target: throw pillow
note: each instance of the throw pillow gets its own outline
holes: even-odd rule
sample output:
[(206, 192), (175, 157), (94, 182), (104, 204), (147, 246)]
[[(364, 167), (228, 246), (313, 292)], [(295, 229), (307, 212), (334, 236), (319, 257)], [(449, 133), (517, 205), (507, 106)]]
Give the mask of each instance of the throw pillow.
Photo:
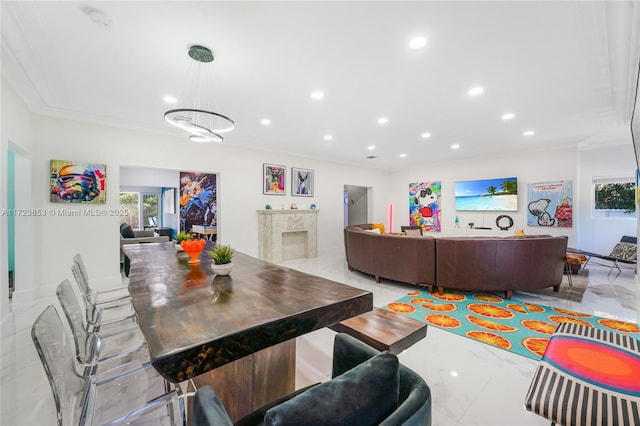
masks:
[(123, 238), (135, 238), (135, 235), (133, 230), (130, 225), (126, 224), (122, 224), (120, 228), (120, 231)]
[(399, 398), (399, 363), (396, 355), (389, 352), (383, 352), (339, 376), (318, 385), (277, 406), (270, 409), (265, 413), (264, 426), (291, 426), (304, 424), (305, 426), (344, 425), (356, 425), (360, 426), (377, 425), (395, 409)]
[(636, 261), (637, 253), (637, 245), (632, 243), (618, 242), (611, 252), (610, 256), (618, 259), (631, 262)]
[(377, 234), (381, 234), (380, 229), (376, 228), (377, 229), (372, 229), (368, 230), (366, 229), (363, 231)]
[(422, 236), (422, 233), (420, 229), (405, 229), (404, 234), (408, 236)]
[(380, 223), (375, 223), (371, 225), (372, 227), (372, 229), (379, 229), (380, 231), (380, 233), (385, 233), (385, 229), (384, 224)]
[(522, 230), (517, 231), (515, 234), (515, 236), (525, 236), (524, 230), (520, 229)]

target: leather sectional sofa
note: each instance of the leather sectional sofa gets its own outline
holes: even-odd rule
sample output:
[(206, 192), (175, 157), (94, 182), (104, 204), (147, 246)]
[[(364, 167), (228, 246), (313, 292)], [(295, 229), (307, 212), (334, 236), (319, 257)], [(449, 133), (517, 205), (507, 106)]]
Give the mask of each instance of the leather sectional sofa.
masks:
[(404, 236), (366, 232), (370, 224), (347, 226), (344, 231), (346, 256), (349, 269), (374, 275), (377, 283), (383, 278), (414, 284), (419, 286), (438, 287), (439, 292), (449, 289), (491, 291), (504, 291), (506, 297), (510, 298), (513, 290), (528, 290), (552, 287), (557, 291), (562, 280), (568, 238), (564, 236), (539, 235), (519, 237), (460, 237)]

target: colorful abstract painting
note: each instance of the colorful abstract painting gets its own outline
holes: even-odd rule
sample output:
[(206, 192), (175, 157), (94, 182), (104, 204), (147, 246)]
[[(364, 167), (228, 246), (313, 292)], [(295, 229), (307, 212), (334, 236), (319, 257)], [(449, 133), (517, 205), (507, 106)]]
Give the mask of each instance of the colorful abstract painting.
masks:
[(217, 199), (216, 174), (210, 174), (191, 172), (180, 172), (180, 230), (186, 232), (192, 232), (192, 225), (217, 225)]
[(423, 231), (436, 232), (441, 232), (441, 181), (435, 182), (409, 183), (409, 226), (420, 226)]
[(50, 160), (50, 201), (62, 203), (88, 203), (101, 204), (106, 202), (106, 165), (99, 163), (86, 163), (62, 160)]
[(285, 166), (274, 165), (270, 164), (263, 164), (263, 193), (271, 195), (286, 195), (285, 187), (286, 177), (286, 170)]
[(555, 227), (572, 227), (573, 209), (572, 196), (572, 181), (553, 181), (547, 182), (532, 183), (528, 184), (527, 225), (532, 226)]

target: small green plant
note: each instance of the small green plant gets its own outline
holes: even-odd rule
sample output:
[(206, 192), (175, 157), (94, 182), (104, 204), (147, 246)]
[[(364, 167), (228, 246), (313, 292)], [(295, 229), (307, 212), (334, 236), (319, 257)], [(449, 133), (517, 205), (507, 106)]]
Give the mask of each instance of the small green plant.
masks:
[(180, 231), (182, 232), (178, 232), (175, 238), (176, 238), (176, 243), (178, 243), (178, 244), (183, 241), (190, 240), (194, 237), (193, 236), (191, 233)]
[(216, 245), (212, 250), (208, 252), (214, 261), (215, 264), (227, 264), (231, 262), (233, 257), (234, 253), (233, 249), (228, 245)]

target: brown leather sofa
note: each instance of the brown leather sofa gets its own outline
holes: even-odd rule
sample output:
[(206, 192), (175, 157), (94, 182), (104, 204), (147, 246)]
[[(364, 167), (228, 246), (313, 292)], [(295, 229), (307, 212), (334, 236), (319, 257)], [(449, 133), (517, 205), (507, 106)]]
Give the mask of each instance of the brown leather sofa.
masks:
[(505, 291), (506, 298), (510, 298), (513, 290), (526, 290), (539, 289), (553, 286), (557, 292), (563, 276), (568, 237), (564, 236), (527, 236), (521, 237), (492, 238), (488, 237), (436, 238), (436, 279), (439, 292), (445, 289)]
[(436, 282), (436, 264), (435, 259), (436, 239), (429, 236), (402, 236), (390, 234), (377, 234), (364, 231), (372, 228), (371, 224), (347, 226), (344, 230), (344, 236), (346, 257), (349, 270), (355, 270), (375, 276), (376, 282), (383, 278), (414, 284), (420, 286), (433, 286)]
[(375, 276), (376, 282), (383, 278), (429, 287), (437, 286), (440, 293), (447, 289), (493, 291), (504, 291), (507, 298), (511, 298), (512, 290), (528, 290), (552, 287), (557, 291), (562, 280), (568, 238), (564, 236), (537, 235), (520, 237), (458, 237), (404, 236), (364, 232), (373, 228), (370, 224), (348, 226), (344, 230), (345, 253), (349, 270), (355, 270)]

